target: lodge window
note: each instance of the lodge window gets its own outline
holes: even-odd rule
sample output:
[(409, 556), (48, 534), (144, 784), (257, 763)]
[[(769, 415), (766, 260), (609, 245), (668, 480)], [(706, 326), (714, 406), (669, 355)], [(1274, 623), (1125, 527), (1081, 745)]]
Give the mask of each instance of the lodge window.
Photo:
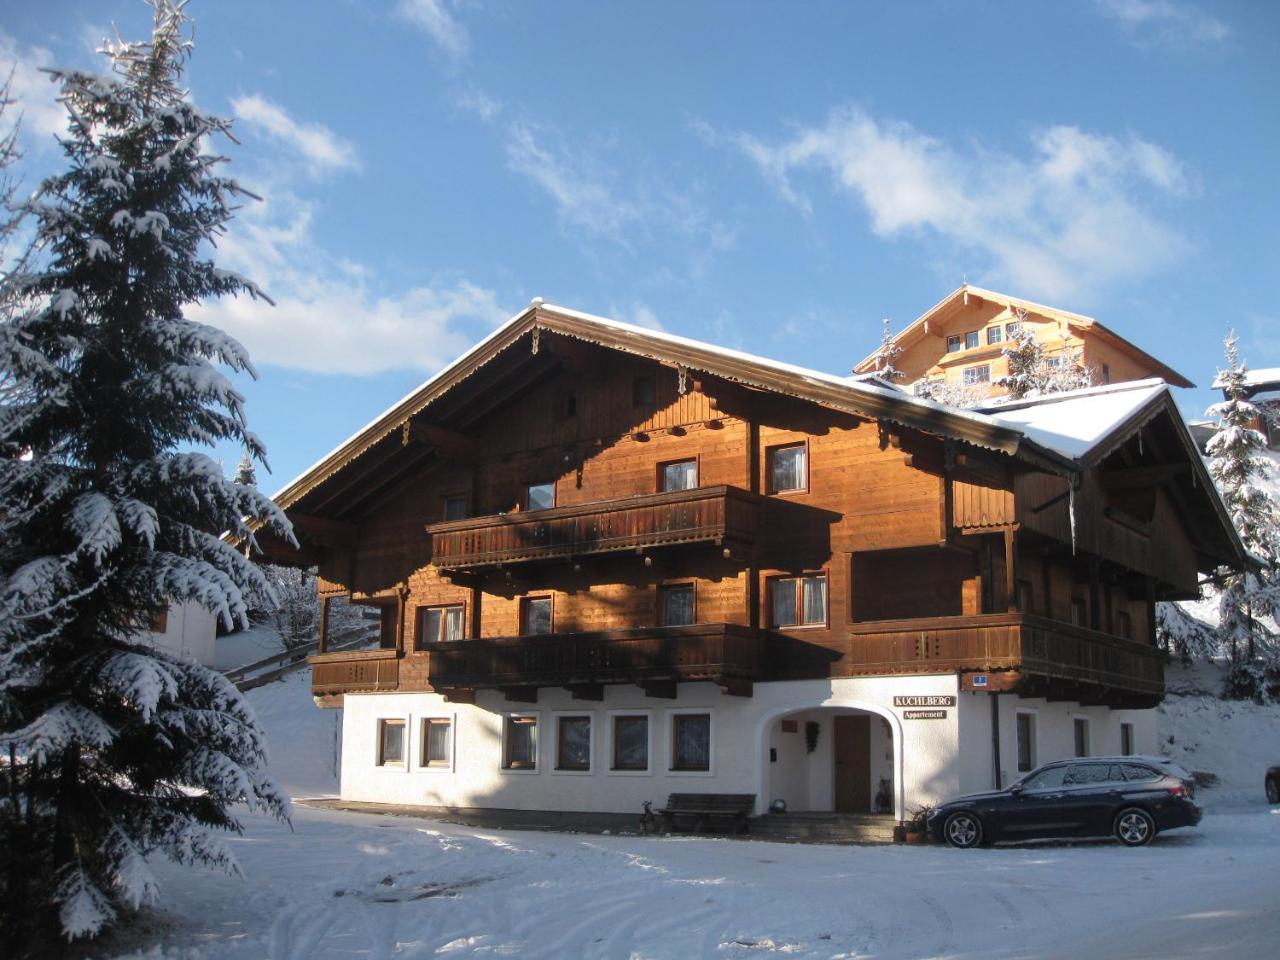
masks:
[(1089, 721), (1084, 718), (1074, 718), (1073, 723), (1074, 747), (1076, 757), (1089, 757)]
[(432, 643), (463, 640), (464, 606), (459, 604), (455, 605), (427, 606), (418, 607), (416, 612), (415, 649), (424, 650)]
[(533, 636), (550, 634), (552, 630), (553, 616), (553, 602), (551, 597), (531, 597), (522, 599), (520, 609), (520, 630), (522, 636)]
[(696, 458), (659, 464), (658, 471), (660, 492), (674, 492), (695, 489), (698, 485), (698, 464)]
[(504, 718), (504, 741), (503, 768), (511, 770), (536, 770), (537, 754), (537, 717), (532, 715), (510, 715)]
[(442, 506), (443, 520), (448, 521), (464, 519), (469, 516), (468, 499), (464, 494), (442, 497)]
[(447, 718), (427, 718), (422, 721), (422, 748), (421, 766), (426, 767), (450, 767), (452, 754), (451, 745), (452, 721)]
[(151, 633), (162, 634), (167, 631), (167, 623), (168, 609), (161, 609), (152, 612), (149, 619), (149, 629)]
[(405, 740), (405, 721), (401, 719), (383, 719), (378, 721), (378, 742), (377, 765), (382, 766), (403, 764), (404, 760)]
[(980, 344), (979, 331), (969, 331), (964, 334), (965, 349), (972, 349), (977, 348)]
[(1016, 741), (1018, 772), (1028, 772), (1036, 766), (1036, 718), (1034, 714), (1025, 712), (1017, 712), (1016, 717)]
[(1133, 639), (1132, 619), (1130, 613), (1126, 611), (1117, 611), (1116, 616), (1116, 632), (1118, 636), (1127, 639)]
[(963, 338), (958, 335), (947, 336), (947, 353), (959, 352), (963, 347)]
[(649, 717), (645, 715), (618, 715), (613, 717), (612, 769), (619, 771), (647, 771), (649, 767)]
[(981, 384), (985, 384), (990, 382), (990, 367), (987, 363), (963, 368), (962, 375), (964, 385), (969, 386)]
[(563, 771), (589, 771), (591, 767), (591, 730), (592, 724), (590, 715), (580, 716), (561, 716), (557, 718), (557, 736), (556, 769)]
[(655, 405), (656, 397), (655, 380), (653, 376), (642, 376), (632, 379), (632, 389), (633, 406), (651, 407)]
[(1006, 339), (1012, 340), (1018, 336), (1021, 332), (1021, 324), (1018, 322), (1009, 322), (1011, 323), (1006, 323), (1004, 327)]
[(555, 482), (550, 482), (526, 484), (525, 493), (525, 509), (530, 511), (548, 509), (555, 506)]
[(1104, 385), (1110, 383), (1110, 372), (1108, 364), (1102, 364), (1101, 369), (1101, 381)]
[(827, 621), (827, 577), (825, 573), (793, 577), (774, 578), (770, 582), (770, 625), (776, 627), (825, 625)]
[(1120, 751), (1122, 755), (1127, 756), (1133, 755), (1135, 751), (1134, 746), (1134, 731), (1133, 724), (1122, 722), (1120, 725), (1120, 740), (1121, 746)]
[(799, 443), (767, 448), (766, 457), (768, 476), (768, 493), (774, 493), (793, 491), (802, 491), (807, 489), (807, 443)]
[(675, 771), (709, 771), (711, 755), (711, 718), (709, 713), (692, 713), (672, 715), (672, 742), (671, 769)]
[(1051, 369), (1060, 369), (1062, 361), (1060, 357), (1050, 357), (1046, 359), (1046, 366)]
[(677, 626), (690, 625), (696, 622), (695, 597), (695, 587), (693, 583), (664, 585), (659, 588), (661, 621), (661, 626)]
[(1002, 330), (1001, 326), (997, 324), (987, 328), (987, 342), (989, 345), (998, 343), (1002, 341)]

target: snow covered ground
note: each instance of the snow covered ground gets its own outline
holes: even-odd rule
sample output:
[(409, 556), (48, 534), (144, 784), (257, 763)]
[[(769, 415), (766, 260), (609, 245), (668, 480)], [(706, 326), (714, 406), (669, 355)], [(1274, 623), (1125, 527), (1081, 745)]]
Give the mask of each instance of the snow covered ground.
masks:
[[(1169, 832), (1144, 849), (1128, 850), (1109, 843), (1045, 844), (964, 852), (935, 847), (790, 845), (723, 839), (580, 835), (486, 830), (414, 819), (296, 808), (292, 829), (261, 818), (248, 819), (246, 834), (232, 843), (247, 879), (160, 865), (164, 903), (143, 924), (88, 956), (154, 960), (316, 960), (449, 957), (596, 958), (903, 958), (1136, 958), (1273, 956), (1280, 939), (1280, 814), (1263, 803), (1258, 765), (1269, 748), (1280, 748), (1280, 712), (1176, 695), (1161, 713), (1174, 742), (1169, 751), (1193, 769), (1218, 772), (1224, 786), (1204, 793), (1210, 811), (1198, 829)], [(296, 796), (333, 792), (334, 711), (313, 709), (305, 672), (248, 694), (272, 738), (272, 771)], [(1194, 690), (1194, 674), (1170, 679)]]

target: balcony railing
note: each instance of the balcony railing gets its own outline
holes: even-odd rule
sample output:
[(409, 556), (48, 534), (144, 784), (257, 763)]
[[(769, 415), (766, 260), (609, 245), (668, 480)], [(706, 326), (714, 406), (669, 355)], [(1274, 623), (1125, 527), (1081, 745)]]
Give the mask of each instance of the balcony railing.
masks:
[(471, 688), (480, 689), (637, 683), (656, 680), (732, 682), (756, 680), (761, 665), (761, 636), (747, 627), (721, 623), (685, 626), (456, 641), (429, 645), (429, 680), (435, 689)]
[(324, 696), (356, 691), (373, 691), (396, 690), (399, 680), (399, 660), (395, 649), (369, 649), (318, 654), (309, 658), (312, 669), (312, 691), (314, 696)]
[(432, 544), (432, 563), (441, 568), (469, 568), (700, 542), (751, 545), (757, 538), (760, 497), (747, 491), (727, 486), (712, 486), (677, 492), (648, 495), (527, 512), (465, 519), (427, 525)]

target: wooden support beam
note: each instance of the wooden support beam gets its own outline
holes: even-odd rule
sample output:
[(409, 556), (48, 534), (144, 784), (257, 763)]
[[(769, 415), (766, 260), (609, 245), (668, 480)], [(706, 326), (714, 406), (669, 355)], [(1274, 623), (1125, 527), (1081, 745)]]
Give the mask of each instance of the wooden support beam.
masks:
[(1006, 605), (1008, 612), (1017, 612), (1016, 583), (1016, 556), (1015, 543), (1016, 531), (1011, 527), (1006, 527), (1003, 532), (1005, 573)]
[(300, 534), (316, 546), (344, 549), (352, 549), (357, 543), (358, 529), (355, 525), (303, 512), (290, 511), (288, 515), (296, 534)]
[(321, 597), (320, 601), (318, 631), (318, 638), (317, 653), (322, 654), (327, 651), (328, 629), (331, 597)]
[(1116, 490), (1140, 488), (1161, 485), (1180, 477), (1189, 475), (1191, 468), (1188, 462), (1160, 464), (1100, 471), (1099, 482), (1103, 490)]
[(538, 688), (534, 686), (514, 686), (501, 688), (507, 702), (534, 703), (538, 702)]
[(1101, 608), (1100, 581), (1100, 559), (1096, 556), (1089, 556), (1088, 565), (1089, 608), (1090, 628), (1094, 630), (1101, 630), (1102, 613)]
[(672, 679), (653, 679), (644, 681), (640, 684), (646, 696), (656, 698), (669, 699), (673, 700), (677, 698), (677, 681)]
[(571, 695), (572, 699), (577, 700), (601, 702), (604, 698), (604, 685), (599, 683), (589, 683), (585, 684), (574, 684), (566, 686)]
[(470, 704), (474, 705), (476, 702), (476, 690), (468, 688), (447, 688), (439, 690), (446, 702), (462, 704)]
[(452, 460), (470, 463), (478, 455), (478, 446), (474, 438), (460, 432), (411, 418), (406, 420), (402, 428), (401, 444), (405, 446), (416, 443), (433, 447)]
[(753, 693), (753, 681), (749, 679), (729, 677), (719, 679), (720, 690), (726, 695), (742, 697), (751, 697)]

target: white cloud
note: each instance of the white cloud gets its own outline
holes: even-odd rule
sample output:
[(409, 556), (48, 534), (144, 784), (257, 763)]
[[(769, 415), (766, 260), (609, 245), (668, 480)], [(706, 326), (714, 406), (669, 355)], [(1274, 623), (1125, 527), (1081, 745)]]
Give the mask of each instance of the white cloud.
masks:
[(451, 9), (455, 5), (446, 0), (400, 0), (396, 10), (399, 16), (424, 30), (443, 51), (453, 57), (461, 57), (466, 53), (469, 41), (466, 29), (458, 20)]
[(854, 107), (833, 111), (825, 125), (798, 130), (790, 139), (774, 144), (740, 133), (735, 142), (788, 201), (809, 213), (814, 202), (794, 184), (797, 175), (814, 168), (829, 173), (840, 193), (856, 198), (869, 214), (873, 232), (884, 238), (914, 237), (941, 242), (956, 254), (978, 258), (967, 264), (971, 278), (985, 272), (1027, 294), (1070, 298), (1077, 303), (1104, 285), (1145, 275), (1169, 265), (1187, 251), (1189, 242), (1151, 210), (1160, 202), (1193, 191), (1193, 179), (1172, 153), (1136, 137), (1116, 138), (1061, 125), (1035, 132), (1027, 155), (995, 151), (978, 146), (960, 152), (902, 122), (883, 122)]
[(635, 302), (628, 308), (612, 304), (609, 309), (608, 316), (619, 321), (641, 327), (658, 331), (663, 331), (665, 329), (654, 310), (642, 302)]
[(15, 38), (0, 30), (0, 83), (12, 72), (10, 95), (16, 102), (14, 107), (21, 118), (24, 145), (30, 145), (41, 151), (56, 147), (54, 136), (64, 134), (67, 126), (67, 115), (65, 109), (57, 100), (59, 90), (49, 75), (40, 69), (54, 66), (53, 54), (43, 47), (21, 47)]
[(1224, 43), (1231, 35), (1231, 28), (1224, 22), (1187, 3), (1179, 3), (1172, 0), (1096, 0), (1103, 14), (1119, 22), (1128, 33), (1133, 42), (1141, 46), (1160, 45), (1172, 47), (1215, 46)]
[(487, 123), (494, 121), (502, 112), (504, 108), (502, 102), (494, 98), (475, 86), (468, 86), (459, 93), (457, 101), (457, 105), (463, 109), (478, 116), (481, 120)]
[(296, 121), (280, 106), (255, 94), (233, 98), (232, 109), (239, 120), (281, 142), (303, 159), (312, 176), (319, 177), (332, 172), (358, 169), (360, 165), (356, 149), (351, 143), (338, 136), (322, 124)]

